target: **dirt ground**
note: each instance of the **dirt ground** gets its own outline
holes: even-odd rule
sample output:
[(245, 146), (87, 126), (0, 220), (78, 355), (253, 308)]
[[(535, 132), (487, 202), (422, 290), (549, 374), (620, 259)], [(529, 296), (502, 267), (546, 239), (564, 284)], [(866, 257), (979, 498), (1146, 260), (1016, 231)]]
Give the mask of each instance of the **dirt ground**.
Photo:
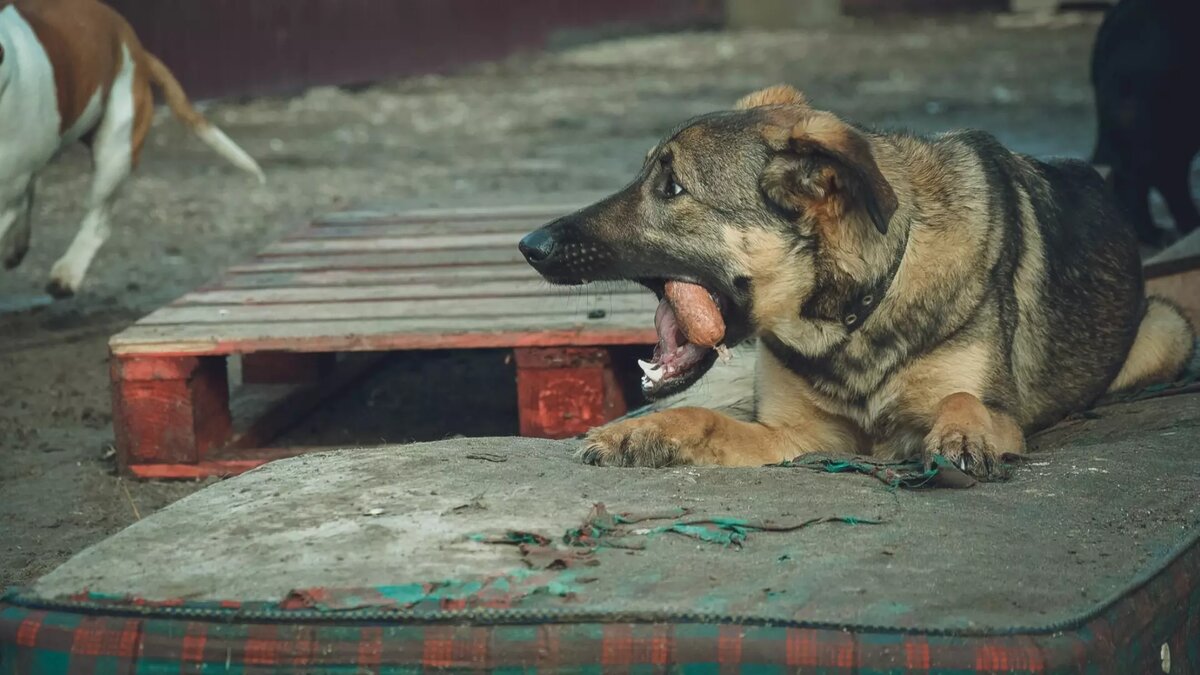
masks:
[[(404, 80), (358, 91), (319, 89), (297, 97), (221, 103), (207, 109), (211, 118), (262, 162), (270, 182), (261, 188), (217, 159), (163, 114), (156, 124), (143, 164), (116, 207), (114, 236), (100, 253), (79, 297), (38, 309), (0, 313), (0, 585), (29, 582), (80, 549), (202, 486), (195, 483), (140, 483), (121, 480), (113, 470), (106, 340), (136, 318), (214, 276), (304, 218), (364, 200), (412, 199), (435, 205), (518, 193), (553, 200), (555, 192), (616, 189), (632, 176), (648, 147), (664, 132), (688, 116), (725, 107), (750, 89), (783, 81), (801, 85), (815, 104), (864, 122), (929, 132), (966, 125), (989, 130), (1016, 149), (1040, 155), (1088, 156), (1094, 123), (1086, 67), (1098, 16), (1085, 15), (1053, 25), (1000, 27), (996, 17), (856, 23), (819, 31), (653, 35), (581, 45), (472, 68), (460, 74)], [(34, 303), (52, 265), (75, 233), (89, 176), (86, 154), (72, 151), (43, 173), (36, 207), (33, 248), (21, 268), (0, 274), (0, 307)], [(411, 407), (425, 396), (375, 380), (351, 396), (387, 410)], [(453, 426), (410, 428), (385, 417), (367, 433), (394, 441), (442, 435)], [(429, 360), (401, 359), (391, 369), (411, 374), (429, 372)], [(500, 368), (492, 390), (511, 389)], [(451, 371), (470, 374), (476, 369), (457, 360)], [(504, 432), (509, 421), (494, 421), (487, 433)], [(424, 387), (454, 380), (431, 377)]]

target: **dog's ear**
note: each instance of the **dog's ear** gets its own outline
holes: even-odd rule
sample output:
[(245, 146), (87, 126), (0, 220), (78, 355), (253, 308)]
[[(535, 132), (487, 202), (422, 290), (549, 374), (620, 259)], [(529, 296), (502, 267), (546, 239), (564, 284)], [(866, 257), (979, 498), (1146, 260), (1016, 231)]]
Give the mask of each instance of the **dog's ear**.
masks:
[(800, 91), (789, 85), (777, 85), (748, 94), (737, 101), (734, 106), (735, 110), (745, 110), (757, 107), (776, 105), (793, 105), (807, 107), (808, 103), (805, 97)]
[(898, 207), (897, 197), (876, 163), (868, 139), (859, 131), (827, 112), (803, 117), (789, 130), (776, 128), (765, 130), (765, 140), (777, 153), (764, 170), (760, 183), (766, 197), (788, 212), (812, 214), (821, 228), (836, 228), (848, 217), (866, 218), (880, 233), (886, 234), (890, 220)]

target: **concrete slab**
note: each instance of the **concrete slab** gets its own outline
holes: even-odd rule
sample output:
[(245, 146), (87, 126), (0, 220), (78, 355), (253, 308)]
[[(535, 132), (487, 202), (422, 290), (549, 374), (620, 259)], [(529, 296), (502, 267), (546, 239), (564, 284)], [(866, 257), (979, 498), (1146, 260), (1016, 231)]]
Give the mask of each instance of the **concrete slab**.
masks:
[[(751, 532), (741, 550), (671, 533), (628, 533), (645, 546), (639, 551), (604, 546), (594, 553), (594, 565), (551, 572), (568, 592), (532, 592), (512, 605), (523, 610), (608, 617), (707, 616), (840, 625), (978, 631), (1049, 627), (1089, 615), (1157, 571), (1200, 537), (1200, 394), (1186, 394), (1106, 407), (1093, 418), (1080, 418), (1034, 440), (1038, 451), (1010, 482), (957, 490), (893, 491), (870, 477), (787, 468), (650, 470), (584, 467), (571, 457), (575, 443), (514, 439), (460, 439), (420, 445), (330, 452), (280, 461), (196, 493), (79, 554), (37, 583), (32, 593), (49, 599), (87, 591), (152, 599), (279, 601), (295, 589), (405, 585), (519, 574), (526, 567), (517, 546), (482, 543), (474, 539), (517, 531), (539, 533), (555, 540), (582, 522), (594, 503), (603, 502), (612, 512), (689, 509), (689, 518), (720, 517), (789, 522), (827, 515), (882, 520), (881, 524), (824, 523), (790, 532)], [(628, 528), (654, 528), (678, 520), (667, 518)]]

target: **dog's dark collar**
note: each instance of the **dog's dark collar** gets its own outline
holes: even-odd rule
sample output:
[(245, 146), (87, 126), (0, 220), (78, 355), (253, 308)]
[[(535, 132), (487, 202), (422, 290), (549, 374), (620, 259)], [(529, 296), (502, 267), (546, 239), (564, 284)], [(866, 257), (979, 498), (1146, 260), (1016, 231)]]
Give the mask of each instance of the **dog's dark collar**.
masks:
[(859, 289), (839, 304), (835, 313), (823, 316), (817, 313), (813, 304), (809, 304), (802, 308), (801, 317), (832, 322), (840, 322), (850, 335), (861, 327), (881, 303), (891, 286), (905, 255), (907, 247), (907, 237), (905, 242), (885, 276), (875, 284)]

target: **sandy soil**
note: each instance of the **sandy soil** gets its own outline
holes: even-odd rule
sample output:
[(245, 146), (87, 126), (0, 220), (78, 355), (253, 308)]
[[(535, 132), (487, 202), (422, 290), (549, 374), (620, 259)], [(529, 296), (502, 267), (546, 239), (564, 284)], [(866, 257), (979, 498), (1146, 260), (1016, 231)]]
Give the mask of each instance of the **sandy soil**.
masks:
[[(690, 115), (720, 109), (755, 87), (786, 81), (804, 87), (813, 102), (862, 121), (929, 132), (965, 125), (986, 129), (1021, 151), (1084, 157), (1091, 151), (1093, 120), (1086, 68), (1096, 17), (1054, 26), (999, 28), (992, 16), (966, 19), (861, 24), (810, 32), (673, 34), (595, 43), (478, 67), (454, 76), (412, 79), (354, 92), (321, 88), (293, 98), (216, 104), (207, 113), (264, 164), (270, 182), (262, 188), (223, 164), (165, 115), (159, 118), (141, 168), (116, 207), (114, 236), (100, 254), (80, 296), (39, 310), (0, 313), (0, 585), (28, 582), (98, 539), (201, 487), (194, 483), (138, 483), (121, 480), (114, 474), (105, 339), (141, 315), (210, 278), (304, 218), (362, 200), (407, 199), (447, 205), (459, 200), (529, 194), (551, 200), (555, 192), (616, 189), (629, 178), (656, 137)], [(74, 235), (90, 174), (86, 154), (72, 151), (44, 172), (38, 197), (33, 248), (21, 268), (0, 274), (0, 307), (36, 300), (51, 265)], [(382, 375), (349, 397), (386, 411), (412, 407), (417, 396)], [(416, 430), (383, 416), (362, 441), (401, 440), (445, 434), (449, 421)], [(429, 387), (430, 359), (397, 359), (389, 370)], [(496, 404), (482, 431), (493, 433), (509, 428), (506, 404)], [(505, 389), (503, 366), (496, 366), (495, 390)], [(308, 428), (314, 439), (331, 437), (317, 427)], [(476, 372), (457, 361), (451, 372)]]

